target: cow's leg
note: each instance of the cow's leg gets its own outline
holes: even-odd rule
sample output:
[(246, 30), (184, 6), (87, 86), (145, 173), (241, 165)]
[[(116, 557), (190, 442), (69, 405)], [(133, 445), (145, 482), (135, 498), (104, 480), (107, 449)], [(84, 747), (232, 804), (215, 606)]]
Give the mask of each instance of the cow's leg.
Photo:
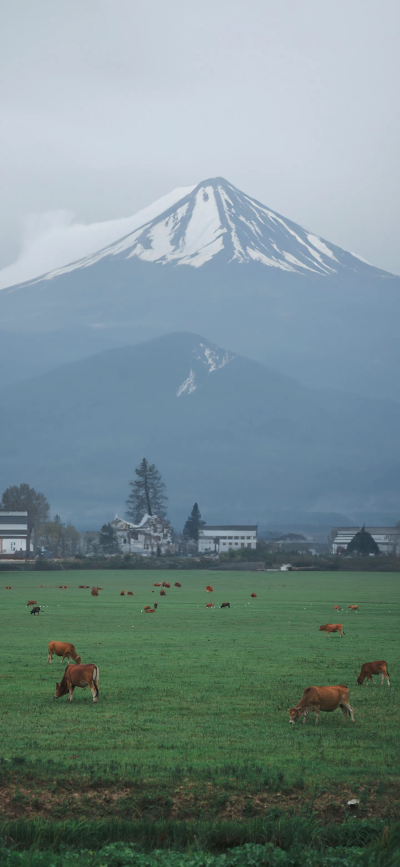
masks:
[(377, 685), (375, 680), (374, 679), (372, 675), (371, 674), (371, 679), (373, 683), (375, 686)]
[(347, 715), (348, 711), (347, 710), (347, 706), (343, 704), (340, 704), (340, 707), (342, 710), (344, 718), (344, 721), (347, 722)]
[(346, 708), (350, 714), (351, 721), (354, 722), (355, 722), (353, 712), (353, 710), (349, 703), (343, 703), (342, 708)]
[(48, 657), (47, 664), (48, 664), (52, 662), (52, 653), (50, 652), (48, 653)]
[(310, 711), (308, 709), (304, 711), (303, 716), (303, 722), (302, 720), (303, 725), (305, 724), (307, 716)]
[[(387, 682), (388, 686), (390, 686), (390, 682), (388, 674), (384, 674), (384, 676)], [(383, 681), (382, 684), (383, 686)]]
[(94, 683), (92, 681), (91, 690), (93, 697), (93, 703), (97, 703), (98, 697), (98, 691)]
[(314, 707), (316, 720), (315, 724), (317, 725), (319, 720), (319, 715), (320, 707), (321, 706), (317, 705)]
[(69, 692), (69, 700), (71, 703), (73, 699), (73, 695), (74, 687), (71, 682), (68, 686)]

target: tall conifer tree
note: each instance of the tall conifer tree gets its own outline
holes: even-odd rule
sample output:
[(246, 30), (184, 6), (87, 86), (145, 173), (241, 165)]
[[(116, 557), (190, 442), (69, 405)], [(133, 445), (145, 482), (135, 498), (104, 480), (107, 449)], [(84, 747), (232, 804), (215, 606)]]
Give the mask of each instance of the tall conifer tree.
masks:
[(130, 481), (129, 484), (132, 490), (127, 500), (127, 514), (137, 525), (141, 521), (145, 514), (166, 519), (168, 498), (166, 492), (166, 487), (158, 470), (155, 464), (149, 464), (146, 458), (143, 458), (141, 462), (135, 470), (135, 479)]
[(183, 530), (183, 534), (185, 538), (191, 539), (197, 542), (199, 537), (199, 533), (206, 522), (201, 519), (201, 514), (197, 503), (195, 503), (192, 509), (191, 513), (186, 522)]

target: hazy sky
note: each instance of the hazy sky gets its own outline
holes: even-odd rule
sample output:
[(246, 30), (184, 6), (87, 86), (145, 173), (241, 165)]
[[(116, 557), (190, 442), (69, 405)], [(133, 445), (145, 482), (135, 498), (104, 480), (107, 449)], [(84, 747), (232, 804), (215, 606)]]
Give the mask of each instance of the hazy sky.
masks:
[(358, 253), (374, 264), (400, 274), (399, 207), (400, 112), (399, 107), (400, 57), (399, 47), (400, 0), (213, 0), (140, 0), (35, 0), (15, 0), (1, 3), (0, 22), (1, 119), (0, 154), (1, 213), (0, 222), (0, 267), (13, 262), (31, 237), (65, 221), (90, 222), (128, 216), (177, 187), (193, 184), (218, 174), (259, 200), (329, 240)]

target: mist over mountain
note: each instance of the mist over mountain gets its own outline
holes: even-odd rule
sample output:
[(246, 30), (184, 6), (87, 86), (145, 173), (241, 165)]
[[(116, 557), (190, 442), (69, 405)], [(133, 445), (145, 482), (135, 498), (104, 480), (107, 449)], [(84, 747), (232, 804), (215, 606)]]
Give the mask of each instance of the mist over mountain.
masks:
[(208, 522), (253, 522), (283, 524), (317, 514), (320, 523), (335, 511), (357, 520), (373, 520), (379, 515), (395, 520), (400, 512), (398, 443), (400, 428), (400, 405), (386, 400), (374, 400), (326, 390), (321, 393), (192, 333), (174, 333), (139, 344), (105, 351), (0, 391), (2, 410), (0, 421), (0, 471), (3, 487), (26, 480), (49, 497), (53, 510), (82, 527), (95, 527), (123, 511), (130, 478), (143, 455), (157, 464), (167, 485), (170, 501), (170, 516), (176, 527), (180, 528), (196, 500)]
[[(175, 190), (169, 207), (163, 209), (164, 200), (147, 209), (146, 223), (130, 217), (129, 232), (115, 241), (115, 220), (108, 244), (80, 260), (28, 282), (0, 290), (0, 328), (9, 333), (6, 352), (18, 358), (16, 367), (30, 369), (31, 339), (39, 334), (41, 364), (33, 372), (48, 370), (58, 364), (87, 355), (107, 345), (119, 346), (170, 332), (189, 330), (204, 333), (210, 340), (265, 363), (316, 388), (328, 387), (375, 397), (400, 398), (400, 387), (397, 372), (400, 359), (397, 323), (400, 312), (400, 278), (372, 266), (312, 232), (308, 231), (246, 195), (222, 178), (213, 178), (185, 191), (176, 202)], [(54, 350), (54, 334), (60, 350)], [(19, 335), (30, 335), (26, 342)], [(21, 377), (14, 372), (14, 383)]]

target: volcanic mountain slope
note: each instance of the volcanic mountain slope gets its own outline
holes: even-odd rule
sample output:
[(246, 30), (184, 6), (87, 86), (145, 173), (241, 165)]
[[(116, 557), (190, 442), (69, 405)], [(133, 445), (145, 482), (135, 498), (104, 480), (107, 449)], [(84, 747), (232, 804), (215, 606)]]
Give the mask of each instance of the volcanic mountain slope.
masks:
[[(93, 254), (29, 282), (0, 291), (0, 326), (3, 331), (44, 333), (43, 348), (49, 331), (104, 331), (115, 346), (169, 332), (185, 330), (206, 332), (213, 340), (299, 377), (306, 383), (320, 387), (327, 385), (379, 396), (400, 396), (397, 370), (400, 359), (397, 323), (400, 312), (400, 279), (370, 265), (271, 210), (221, 178), (213, 178), (185, 191), (184, 195), (160, 214), (149, 209), (150, 219), (139, 227), (132, 218), (134, 230)], [(14, 341), (25, 361), (24, 343)], [(61, 334), (60, 344), (69, 342)]]
[(3, 487), (25, 481), (45, 492), (57, 512), (82, 526), (96, 527), (123, 510), (130, 477), (143, 455), (158, 465), (168, 486), (171, 519), (180, 527), (196, 500), (208, 522), (265, 522), (285, 513), (338, 512), (361, 518), (381, 514), (397, 516), (400, 511), (398, 441), (400, 426), (400, 406), (387, 401), (369, 400), (337, 393), (313, 391), (255, 362), (224, 349), (195, 334), (179, 332), (134, 346), (109, 350), (20, 384), (0, 391), (2, 410), (0, 422), (0, 471)]

